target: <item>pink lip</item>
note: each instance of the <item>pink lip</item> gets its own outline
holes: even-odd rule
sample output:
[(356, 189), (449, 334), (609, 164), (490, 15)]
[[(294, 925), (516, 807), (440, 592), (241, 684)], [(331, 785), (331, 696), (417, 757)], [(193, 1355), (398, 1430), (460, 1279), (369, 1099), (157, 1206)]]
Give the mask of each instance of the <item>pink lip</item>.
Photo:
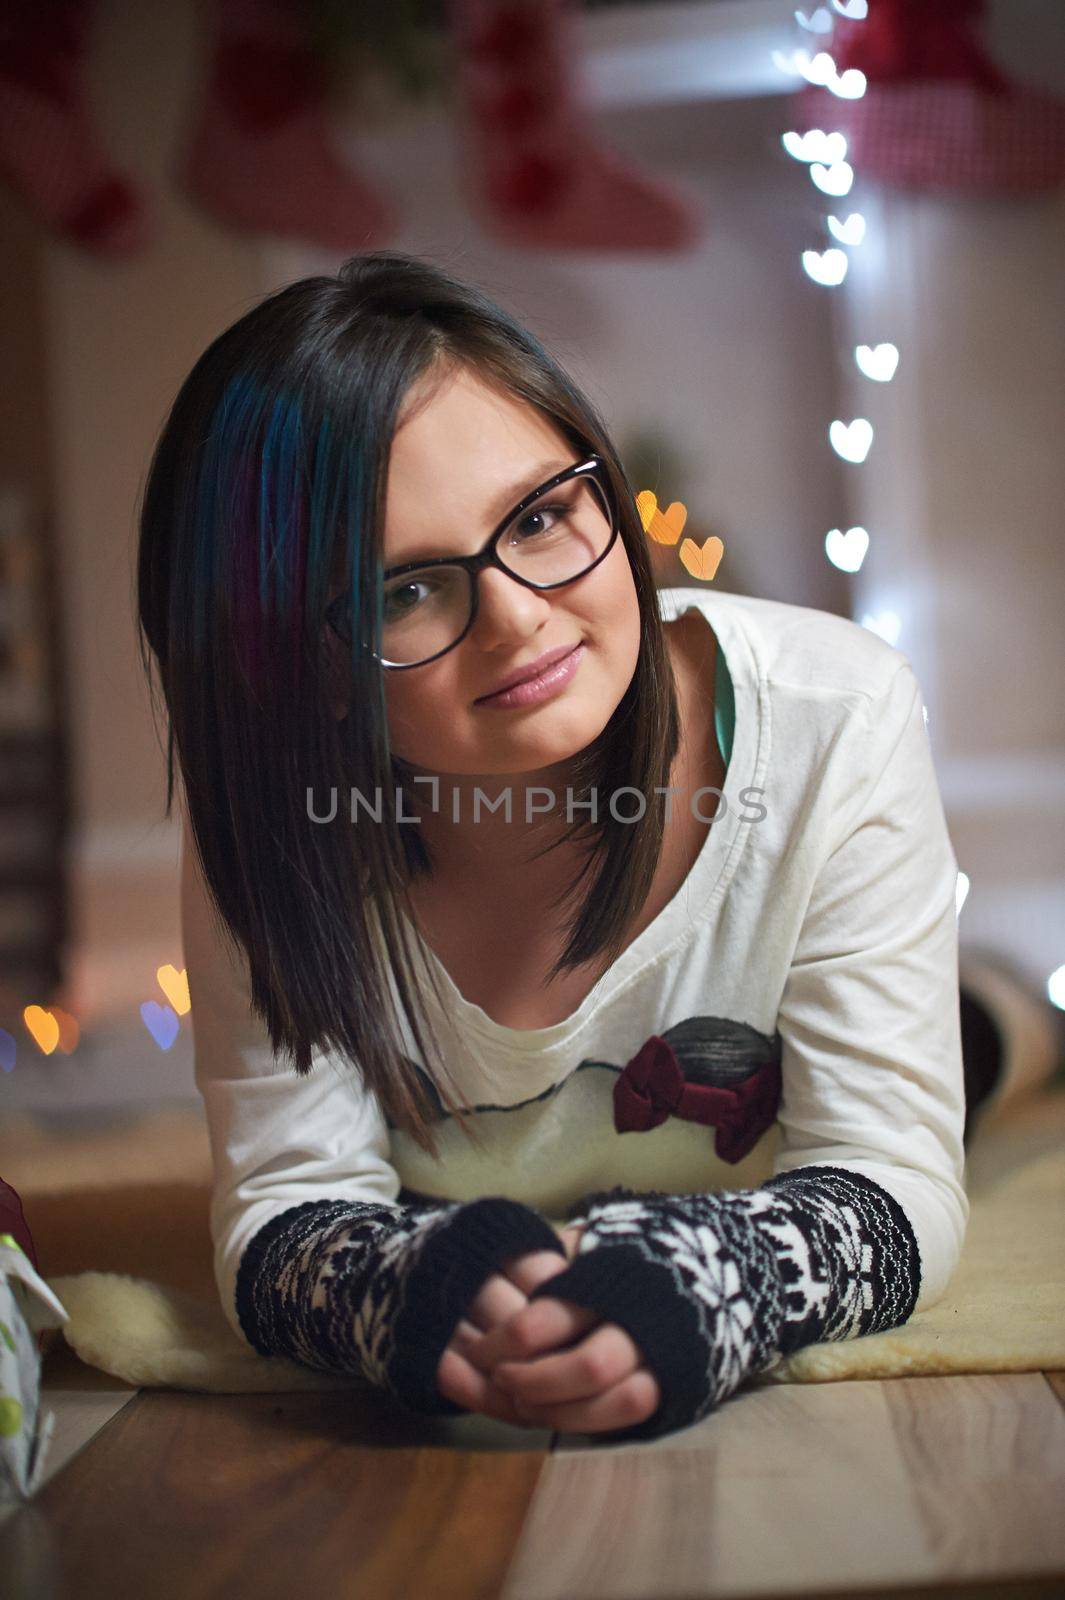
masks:
[(499, 683), (495, 689), (477, 698), (484, 700), (506, 691), (522, 683), (531, 681), (539, 677), (557, 662), (569, 655), (575, 647), (570, 645), (547, 652), (538, 658)]
[(504, 709), (528, 705), (550, 697), (560, 691), (576, 673), (584, 653), (583, 642), (563, 654), (553, 653), (547, 658), (550, 665), (540, 670), (537, 676), (525, 679), (491, 695), (481, 697), (474, 703)]

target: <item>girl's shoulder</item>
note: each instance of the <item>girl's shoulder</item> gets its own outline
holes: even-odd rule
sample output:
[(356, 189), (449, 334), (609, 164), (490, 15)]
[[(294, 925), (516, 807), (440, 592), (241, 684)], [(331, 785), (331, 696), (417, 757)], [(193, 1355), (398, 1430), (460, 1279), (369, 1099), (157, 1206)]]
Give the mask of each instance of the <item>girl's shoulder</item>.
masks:
[(882, 698), (901, 669), (910, 665), (908, 657), (870, 628), (847, 617), (818, 608), (723, 591), (684, 586), (660, 590), (660, 611), (664, 618), (673, 618), (692, 608), (701, 611), (713, 629), (733, 682), (760, 686), (770, 694)]

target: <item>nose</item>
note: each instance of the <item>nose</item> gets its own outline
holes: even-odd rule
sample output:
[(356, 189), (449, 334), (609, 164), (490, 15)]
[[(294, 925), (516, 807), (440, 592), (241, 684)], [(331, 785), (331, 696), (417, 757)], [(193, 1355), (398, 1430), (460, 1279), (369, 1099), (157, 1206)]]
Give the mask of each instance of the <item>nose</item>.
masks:
[(550, 596), (548, 592), (534, 590), (497, 568), (488, 568), (479, 573), (477, 580), (479, 584), (477, 617), (471, 631), (480, 645), (488, 647), (498, 640), (533, 634), (550, 613)]

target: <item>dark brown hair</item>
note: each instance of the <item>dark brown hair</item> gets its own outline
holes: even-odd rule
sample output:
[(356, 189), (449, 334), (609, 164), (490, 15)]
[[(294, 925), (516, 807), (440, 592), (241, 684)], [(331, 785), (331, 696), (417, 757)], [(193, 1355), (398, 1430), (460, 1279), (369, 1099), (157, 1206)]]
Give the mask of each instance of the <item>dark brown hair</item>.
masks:
[[(316, 1051), (336, 1051), (356, 1069), (390, 1121), (435, 1157), (434, 1098), (404, 1049), (388, 987), (390, 971), (426, 1071), (437, 1090), (447, 1073), (422, 1007), (413, 946), (398, 910), (414, 921), (406, 891), (412, 877), (433, 867), (423, 839), (385, 804), (381, 825), (354, 828), (345, 820), (309, 827), (307, 799), (321, 785), (391, 797), (406, 788), (405, 764), (390, 752), (381, 669), (360, 641), (380, 639), (383, 523), (390, 447), (405, 398), (415, 384), (462, 366), (541, 412), (582, 455), (599, 454), (634, 578), (641, 619), (639, 657), (634, 676), (605, 730), (571, 762), (575, 797), (633, 787), (647, 800), (642, 818), (619, 823), (602, 804), (597, 822), (582, 811), (563, 837), (585, 848), (585, 865), (563, 903), (575, 905), (567, 945), (549, 975), (618, 953), (654, 879), (662, 844), (666, 787), (679, 741), (678, 710), (646, 538), (632, 491), (601, 417), (535, 337), (482, 290), (423, 258), (384, 250), (352, 257), (337, 274), (297, 280), (264, 299), (211, 342), (182, 384), (157, 441), (140, 508), (137, 577), (141, 653), (154, 707), (153, 656), (167, 710), (167, 817), (173, 805), (175, 752), (203, 878), (229, 936), (249, 962), (252, 1007), (300, 1076), (310, 1072)], [(343, 661), (350, 711), (341, 721), (335, 715), (336, 658), (323, 617), (338, 570), (350, 589), (354, 627), (350, 658)], [(457, 1098), (439, 1098), (476, 1143)]]

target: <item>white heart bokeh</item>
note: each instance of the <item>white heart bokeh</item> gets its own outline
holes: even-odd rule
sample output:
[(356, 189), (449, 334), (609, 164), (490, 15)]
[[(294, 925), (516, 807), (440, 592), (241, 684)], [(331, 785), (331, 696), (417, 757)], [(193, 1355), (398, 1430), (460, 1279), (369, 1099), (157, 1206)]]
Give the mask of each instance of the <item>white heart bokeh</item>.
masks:
[(816, 33), (831, 33), (833, 26), (833, 21), (830, 11), (825, 7), (818, 7), (809, 17), (801, 11), (796, 10), (794, 16), (799, 25), (808, 31)]
[(793, 130), (786, 131), (780, 138), (785, 151), (796, 159), (807, 162), (820, 161), (831, 165), (844, 160), (848, 148), (846, 135), (838, 131), (829, 133), (820, 129), (810, 129), (804, 136)]
[(825, 220), (830, 232), (841, 244), (854, 247), (860, 245), (865, 237), (866, 223), (861, 213), (852, 212), (844, 222), (829, 213)]
[(853, 183), (853, 168), (845, 161), (838, 161), (827, 167), (817, 161), (810, 166), (810, 178), (822, 192), (835, 196), (841, 196), (848, 193)]
[(860, 570), (869, 546), (869, 535), (863, 527), (855, 525), (844, 533), (838, 528), (831, 529), (825, 537), (826, 555), (835, 567), (846, 572), (854, 573)]
[(832, 422), (829, 429), (830, 442), (833, 448), (842, 459), (855, 463), (865, 462), (873, 437), (873, 427), (867, 419), (859, 418), (853, 420), (849, 425), (837, 419)]
[(865, 613), (860, 620), (862, 625), (875, 633), (893, 646), (897, 644), (901, 626), (901, 621), (897, 613), (890, 611), (884, 611), (878, 614)]
[[(829, 87), (838, 77), (836, 65), (831, 55), (826, 51), (820, 51), (810, 60), (806, 51), (796, 52), (796, 61), (803, 76), (813, 85), (821, 87)], [(807, 58), (804, 66), (800, 60), (801, 55)]]
[(848, 267), (848, 258), (844, 251), (831, 246), (822, 253), (811, 250), (803, 250), (802, 259), (804, 268), (810, 278), (823, 285), (837, 285), (845, 278)]
[(827, 82), (825, 86), (840, 99), (857, 100), (864, 96), (867, 86), (866, 75), (856, 68), (851, 68)]
[(898, 367), (899, 353), (897, 347), (890, 343), (881, 343), (874, 348), (867, 345), (860, 345), (855, 348), (855, 360), (862, 373), (867, 377), (879, 382), (890, 382)]
[(970, 880), (967, 874), (959, 869), (956, 881), (956, 902), (955, 906), (956, 918), (960, 916), (961, 910), (969, 893), (970, 885)]
[(771, 59), (773, 63), (781, 72), (793, 77), (800, 75), (800, 69), (794, 56), (788, 56), (778, 49), (773, 49), (771, 53)]

